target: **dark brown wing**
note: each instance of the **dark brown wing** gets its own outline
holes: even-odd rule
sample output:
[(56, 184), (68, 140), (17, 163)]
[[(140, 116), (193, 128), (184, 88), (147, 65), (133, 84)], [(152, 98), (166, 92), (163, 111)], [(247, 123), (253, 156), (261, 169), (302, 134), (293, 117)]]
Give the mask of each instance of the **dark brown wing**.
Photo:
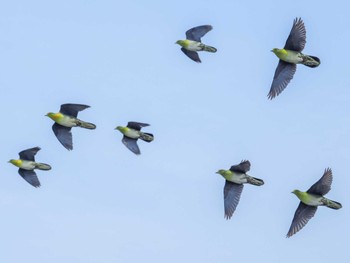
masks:
[(230, 170), (233, 172), (244, 173), (248, 172), (250, 169), (251, 164), (250, 163), (248, 160), (243, 160), (240, 164), (232, 166), (231, 166)]
[(197, 52), (193, 51), (190, 51), (184, 48), (181, 48), (181, 51), (192, 60), (198, 63), (201, 63), (201, 61)]
[(36, 174), (33, 170), (25, 170), (20, 168), (18, 171), (22, 178), (24, 179), (30, 184), (35, 187), (40, 187), (40, 183)]
[(333, 178), (332, 174), (332, 170), (330, 168), (326, 168), (324, 173), (322, 177), (314, 184), (310, 187), (307, 192), (311, 194), (322, 195), (322, 196), (326, 194), (330, 191)]
[(202, 37), (213, 28), (211, 25), (202, 25), (204, 26), (200, 26), (192, 28), (187, 31), (186, 32), (186, 38), (189, 40), (198, 41), (196, 42), (201, 42), (201, 37)]
[(295, 213), (289, 230), (286, 237), (290, 237), (296, 233), (303, 228), (314, 215), (317, 210), (317, 206), (309, 206), (304, 204), (301, 201)]
[(285, 44), (284, 48), (288, 50), (292, 50), (301, 52), (304, 48), (306, 43), (306, 32), (304, 24), (301, 18), (297, 18), (293, 21), (293, 25), (291, 31), (287, 40)]
[(25, 160), (31, 161), (35, 161), (35, 158), (34, 157), (36, 154), (41, 148), (39, 147), (35, 147), (33, 148), (27, 149), (20, 152), (19, 155), (20, 159)]
[(268, 94), (268, 99), (272, 99), (280, 94), (287, 86), (293, 77), (296, 71), (296, 64), (293, 64), (285, 62), (279, 59), (279, 63), (276, 69), (269, 93)]
[(79, 104), (62, 104), (60, 110), (60, 112), (66, 115), (72, 116), (77, 118), (78, 112), (90, 107), (91, 106)]
[(135, 122), (131, 121), (133, 122), (128, 122), (128, 123), (127, 127), (132, 129), (140, 131), (142, 127), (145, 127), (150, 126), (150, 125), (146, 123)]
[(70, 127), (66, 127), (59, 124), (55, 123), (52, 127), (54, 133), (59, 141), (67, 150), (71, 150), (73, 149), (72, 136), (71, 129)]
[(236, 184), (232, 182), (230, 182), (226, 180), (224, 188), (224, 201), (225, 217), (226, 219), (230, 219), (235, 211), (240, 199), (241, 194), (243, 189), (243, 184)]

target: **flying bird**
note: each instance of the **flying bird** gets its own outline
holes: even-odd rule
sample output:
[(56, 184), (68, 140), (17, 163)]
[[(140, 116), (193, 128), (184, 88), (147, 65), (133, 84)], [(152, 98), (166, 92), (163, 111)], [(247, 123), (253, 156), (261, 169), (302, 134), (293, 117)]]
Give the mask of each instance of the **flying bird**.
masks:
[(226, 179), (224, 189), (224, 200), (225, 218), (230, 219), (235, 211), (240, 199), (241, 194), (243, 189), (243, 184), (250, 184), (260, 186), (264, 184), (263, 180), (250, 176), (246, 173), (250, 170), (251, 163), (247, 160), (243, 160), (240, 164), (232, 166), (229, 170), (224, 170), (222, 169), (215, 172), (221, 175)]
[(294, 190), (293, 192), (301, 201), (295, 213), (289, 230), (286, 237), (290, 237), (302, 229), (315, 214), (318, 206), (326, 206), (333, 209), (339, 209), (343, 206), (339, 202), (333, 201), (324, 197), (324, 195), (330, 191), (333, 177), (332, 174), (332, 170), (328, 167), (321, 178), (305, 192)]
[(201, 61), (197, 52), (198, 51), (206, 51), (214, 53), (218, 50), (217, 49), (213, 47), (201, 43), (201, 37), (202, 37), (213, 28), (211, 25), (202, 25), (204, 26), (200, 26), (189, 29), (186, 33), (186, 39), (184, 40), (179, 40), (175, 43), (178, 44), (182, 47), (181, 49), (183, 53), (191, 59), (196, 62), (201, 63)]
[(50, 170), (51, 166), (47, 164), (43, 163), (35, 162), (35, 158), (33, 157), (37, 154), (36, 153), (42, 148), (36, 147), (28, 149), (19, 152), (19, 159), (12, 159), (8, 162), (20, 168), (19, 169), (18, 171), (22, 178), (24, 179), (30, 184), (35, 187), (40, 187), (40, 183), (34, 169), (45, 170)]
[(137, 144), (137, 140), (140, 139), (146, 142), (152, 142), (154, 138), (153, 134), (141, 132), (141, 128), (144, 127), (150, 126), (149, 124), (136, 122), (128, 122), (127, 126), (126, 127), (122, 126), (117, 126), (115, 129), (119, 130), (123, 135), (122, 141), (125, 146), (131, 151), (137, 155), (141, 154), (140, 150)]
[(62, 104), (59, 113), (54, 113), (50, 112), (45, 115), (55, 121), (52, 127), (54, 133), (57, 138), (62, 145), (68, 150), (72, 150), (73, 146), (71, 128), (74, 127), (79, 127), (89, 129), (95, 129), (96, 125), (81, 120), (77, 118), (78, 112), (90, 107), (90, 106), (79, 104)]
[(271, 51), (280, 59), (274, 75), (273, 81), (270, 90), (268, 94), (268, 98), (272, 99), (279, 95), (287, 86), (293, 77), (296, 71), (296, 64), (302, 64), (309, 67), (314, 68), (320, 66), (320, 59), (317, 57), (304, 54), (300, 52), (304, 49), (306, 41), (306, 32), (305, 28), (304, 23), (301, 18), (296, 18), (293, 23), (292, 29), (283, 49), (273, 48)]

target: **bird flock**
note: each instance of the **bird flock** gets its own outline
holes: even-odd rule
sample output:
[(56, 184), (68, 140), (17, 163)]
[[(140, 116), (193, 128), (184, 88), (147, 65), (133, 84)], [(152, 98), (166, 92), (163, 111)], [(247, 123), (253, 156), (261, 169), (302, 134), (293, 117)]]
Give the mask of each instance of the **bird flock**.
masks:
[[(282, 49), (274, 48), (271, 50), (279, 59), (279, 60), (267, 98), (271, 100), (281, 93), (288, 85), (292, 79), (296, 71), (296, 64), (302, 64), (311, 68), (318, 67), (321, 63), (319, 57), (308, 55), (302, 53), (306, 43), (306, 32), (304, 24), (301, 18), (297, 18), (293, 21), (293, 25), (284, 47)], [(326, 168), (322, 177), (305, 192), (298, 190), (291, 191), (299, 198), (300, 202), (297, 208), (286, 236), (290, 237), (302, 229), (315, 214), (318, 206), (325, 206), (332, 209), (339, 209), (343, 206), (338, 202), (329, 199), (323, 196), (330, 192), (333, 177), (331, 168)], [(243, 160), (239, 164), (231, 166), (228, 170), (221, 169), (216, 172), (225, 179), (224, 192), (224, 215), (226, 219), (230, 219), (235, 211), (240, 199), (244, 184), (249, 184), (257, 186), (263, 186), (265, 182), (261, 179), (253, 177), (247, 174), (250, 169), (251, 163), (247, 160)], [(97, 128), (95, 124), (78, 119), (78, 113), (90, 107), (87, 105), (70, 103), (61, 105), (59, 112), (56, 113), (50, 112), (45, 115), (54, 121), (52, 129), (59, 142), (68, 150), (73, 150), (73, 139), (71, 130), (74, 126), (92, 130)], [(35, 156), (41, 148), (35, 147), (19, 152), (19, 159), (12, 159), (8, 162), (19, 168), (18, 172), (24, 180), (35, 187), (40, 187), (40, 182), (36, 174), (35, 169), (47, 171), (51, 169), (50, 164), (41, 163), (35, 161)], [(202, 43), (201, 38), (214, 28), (210, 25), (203, 25), (189, 29), (186, 33), (186, 39), (176, 41), (176, 44), (180, 45), (183, 53), (192, 60), (198, 63), (202, 63), (197, 52), (201, 51), (205, 51), (213, 53), (218, 52), (216, 48)], [(117, 126), (115, 129), (122, 133), (122, 143), (132, 152), (137, 155), (142, 154), (137, 143), (138, 139), (147, 142), (152, 142), (154, 138), (153, 134), (141, 131), (141, 129), (151, 125), (144, 123), (131, 121), (125, 126)]]

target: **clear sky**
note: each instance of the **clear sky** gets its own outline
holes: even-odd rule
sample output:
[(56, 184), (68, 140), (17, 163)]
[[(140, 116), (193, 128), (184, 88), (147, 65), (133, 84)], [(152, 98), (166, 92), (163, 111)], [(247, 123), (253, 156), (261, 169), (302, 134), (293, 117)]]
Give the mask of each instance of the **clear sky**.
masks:
[[(348, 44), (350, 40), (349, 1), (256, 1), (143, 1), (64, 0), (58, 1), (4, 1), (0, 2), (0, 103), (2, 126), (0, 161), (0, 197), (1, 219), (0, 262), (53, 263), (172, 262), (293, 262), (297, 261), (344, 262), (349, 259), (348, 250), (350, 213), (349, 208), (350, 89)], [(314, 69), (299, 65), (293, 80), (280, 96), (269, 102), (267, 96), (278, 60), (270, 49), (284, 46), (295, 16), (304, 19), (307, 33), (306, 54), (318, 56), (322, 65)], [(321, 206), (305, 228), (289, 239), (285, 238), (299, 201), (290, 191), (294, 189), (306, 190), (321, 177), (326, 167), (332, 167), (334, 179), (332, 189), (326, 197), (343, 203), (343, 208), (336, 211)], [(238, 207), (231, 220), (224, 220), (223, 197), (224, 179), (214, 172), (238, 163), (247, 158), (252, 164), (250, 174), (266, 181), (262, 187), (245, 185)], [(43, 115), (51, 111), (58, 111), (62, 103), (80, 103), (92, 106), (79, 114), (80, 119), (97, 124), (96, 131), (73, 128), (74, 151), (68, 152), (56, 139), (51, 129), (53, 122)], [(18, 157), (19, 151), (36, 146), (42, 147), (35, 160), (53, 165), (51, 171), (37, 171), (42, 188), (33, 188), (19, 176), (15, 167), (6, 161)], [(203, 63), (198, 64), (187, 58), (174, 43), (183, 38), (188, 28), (209, 23), (214, 28), (201, 41), (218, 49), (217, 53), (199, 53)], [(138, 142), (142, 153), (137, 157), (121, 143), (122, 134), (113, 129), (118, 125), (125, 125), (129, 120), (150, 123), (144, 130), (155, 135), (153, 143)]]

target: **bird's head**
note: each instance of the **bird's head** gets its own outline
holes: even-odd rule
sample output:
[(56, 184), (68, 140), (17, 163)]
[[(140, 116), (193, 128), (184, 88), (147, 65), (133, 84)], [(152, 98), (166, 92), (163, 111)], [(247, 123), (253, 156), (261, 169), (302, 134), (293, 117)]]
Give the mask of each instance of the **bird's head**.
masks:
[(122, 126), (118, 126), (114, 129), (117, 130), (118, 130), (122, 133), (126, 132), (128, 129), (127, 127)]
[(278, 54), (279, 49), (278, 48), (274, 48), (270, 51), (276, 54), (277, 52)]
[(12, 159), (8, 161), (10, 163), (16, 166), (19, 166), (21, 164), (21, 160)]
[(221, 175), (224, 176), (226, 172), (226, 170), (222, 169), (221, 169), (216, 172), (216, 173)]
[(301, 191), (296, 189), (291, 192), (292, 193), (298, 196), (301, 194)]
[(174, 43), (179, 45), (181, 46), (184, 46), (185, 44), (185, 40), (178, 40)]
[(56, 113), (50, 112), (45, 115), (46, 116), (52, 119), (52, 120), (56, 120), (55, 121), (61, 117), (63, 115), (60, 113)]
[(45, 115), (46, 116), (50, 118), (53, 118), (54, 114), (53, 112), (50, 112)]

